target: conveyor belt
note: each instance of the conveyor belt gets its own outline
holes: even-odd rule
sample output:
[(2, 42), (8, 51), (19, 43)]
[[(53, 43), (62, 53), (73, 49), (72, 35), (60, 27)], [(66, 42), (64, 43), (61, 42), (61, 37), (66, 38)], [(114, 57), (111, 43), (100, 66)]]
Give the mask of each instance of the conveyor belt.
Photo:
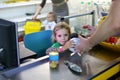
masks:
[(116, 51), (116, 50), (110, 48), (106, 48), (100, 45), (95, 46), (91, 51), (90, 50), (91, 55), (95, 57), (105, 61), (110, 62), (114, 60), (119, 57), (120, 57), (120, 51)]
[[(90, 52), (92, 56), (101, 60), (102, 60), (102, 61), (107, 63), (107, 67), (106, 64), (104, 67), (104, 65), (100, 67), (97, 74), (96, 74), (91, 78), (89, 79), (92, 80), (120, 80), (120, 52), (119, 51), (114, 49), (108, 48), (103, 47), (103, 46), (98, 45), (94, 47)], [(106, 69), (103, 69), (104, 68)]]

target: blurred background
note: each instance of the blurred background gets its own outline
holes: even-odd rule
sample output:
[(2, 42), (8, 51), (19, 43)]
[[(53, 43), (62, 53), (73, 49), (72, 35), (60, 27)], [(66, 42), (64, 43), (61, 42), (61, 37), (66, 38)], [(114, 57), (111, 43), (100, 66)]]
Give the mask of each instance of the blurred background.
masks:
[[(86, 29), (80, 28), (84, 25), (90, 25), (95, 27), (96, 26), (99, 19), (102, 16), (101, 13), (108, 13), (109, 7), (111, 3), (111, 0), (79, 0), (73, 1), (75, 0), (70, 0), (68, 1), (69, 11), (69, 16), (71, 16), (83, 14), (90, 13), (94, 10), (95, 14), (93, 15), (87, 15), (78, 17), (74, 17), (69, 19), (70, 21), (70, 25), (73, 32), (75, 32), (80, 33), (85, 35), (89, 33), (88, 32)], [(7, 19), (18, 23), (18, 31), (19, 33), (24, 31), (23, 27), (25, 23), (25, 22), (27, 19), (31, 19), (37, 7), (37, 5), (41, 3), (41, 0), (0, 0), (0, 18)], [(48, 12), (52, 11), (52, 9), (51, 0), (47, 0), (47, 3), (42, 11), (38, 17), (39, 18), (42, 20), (44, 20), (45, 19)]]

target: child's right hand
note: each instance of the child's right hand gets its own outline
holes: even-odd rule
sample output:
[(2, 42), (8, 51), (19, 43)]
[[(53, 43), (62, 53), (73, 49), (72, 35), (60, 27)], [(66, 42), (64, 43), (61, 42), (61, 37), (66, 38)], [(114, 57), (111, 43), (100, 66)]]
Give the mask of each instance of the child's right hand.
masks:
[(72, 40), (68, 40), (70, 41), (67, 41), (63, 47), (64, 50), (68, 49), (75, 46), (75, 42)]

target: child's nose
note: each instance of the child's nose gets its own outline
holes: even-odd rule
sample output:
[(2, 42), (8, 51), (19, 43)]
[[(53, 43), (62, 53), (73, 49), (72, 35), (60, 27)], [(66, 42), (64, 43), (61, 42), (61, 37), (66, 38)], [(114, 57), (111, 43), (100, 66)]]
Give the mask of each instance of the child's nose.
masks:
[(65, 40), (65, 36), (63, 36), (62, 39)]

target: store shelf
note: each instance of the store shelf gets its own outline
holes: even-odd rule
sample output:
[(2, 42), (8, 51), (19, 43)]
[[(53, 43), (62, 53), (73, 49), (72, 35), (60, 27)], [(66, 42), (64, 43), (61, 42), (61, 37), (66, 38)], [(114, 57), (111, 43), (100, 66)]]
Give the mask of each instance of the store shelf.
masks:
[[(28, 19), (32, 19), (33, 15), (31, 16), (20, 17), (11, 19), (8, 20), (15, 22), (19, 22), (18, 23), (26, 21)], [(40, 19), (44, 19), (47, 15), (47, 13), (42, 14), (38, 15), (39, 20)]]
[[(41, 2), (43, 0), (32, 0), (30, 1), (22, 2), (12, 3), (6, 4), (8, 3), (0, 3), (0, 18), (8, 20), (14, 22), (18, 23), (18, 32), (20, 32), (24, 31), (23, 26), (25, 25), (25, 21), (28, 19), (32, 19), (33, 15), (35, 12), (37, 7)], [(46, 4), (43, 10), (42, 10), (40, 15), (38, 15), (38, 19), (44, 20), (46, 17), (48, 12), (51, 11), (52, 11), (52, 9), (51, 0), (47, 0)], [(29, 13), (32, 15), (27, 15), (27, 13)], [(48, 9), (49, 7), (49, 11)]]
[[(10, 3), (9, 4), (5, 3), (0, 3), (0, 9), (10, 8), (13, 7), (17, 7), (30, 5), (40, 4), (42, 2), (40, 1), (25, 1), (27, 2), (22, 2)], [(52, 3), (50, 2), (52, 1), (48, 0), (47, 3)]]

